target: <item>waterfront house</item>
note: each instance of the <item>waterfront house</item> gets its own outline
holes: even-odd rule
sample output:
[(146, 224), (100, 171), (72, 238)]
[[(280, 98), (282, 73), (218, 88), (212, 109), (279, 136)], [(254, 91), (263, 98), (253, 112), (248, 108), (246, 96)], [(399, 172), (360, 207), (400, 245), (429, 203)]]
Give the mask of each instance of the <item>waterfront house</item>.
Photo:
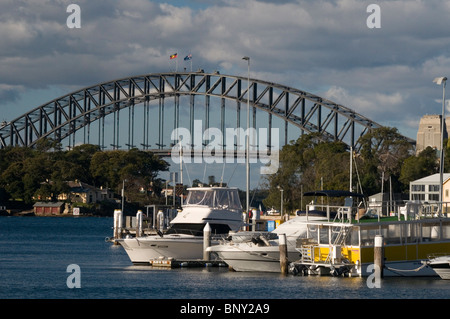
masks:
[(68, 181), (67, 184), (70, 189), (68, 193), (63, 193), (58, 195), (57, 198), (58, 200), (65, 201), (90, 204), (91, 203), (95, 203), (103, 201), (113, 201), (114, 199), (113, 192), (106, 188), (101, 187), (99, 188), (77, 180), (73, 181)]
[[(436, 174), (430, 175), (420, 179), (410, 182), (410, 195), (409, 200), (414, 201), (439, 202), (439, 194), (440, 174), (438, 173)], [(447, 174), (443, 174), (443, 186), (444, 184), (443, 201), (446, 202), (450, 202), (450, 183), (448, 183), (450, 177), (450, 173), (445, 173)]]

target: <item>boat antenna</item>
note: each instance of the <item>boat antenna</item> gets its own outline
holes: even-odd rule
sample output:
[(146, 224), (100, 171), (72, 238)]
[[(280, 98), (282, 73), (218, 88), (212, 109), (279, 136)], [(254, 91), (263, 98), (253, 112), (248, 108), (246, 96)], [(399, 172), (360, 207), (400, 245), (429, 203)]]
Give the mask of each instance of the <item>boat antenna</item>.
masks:
[(237, 164), (236, 164), (234, 169), (231, 175), (229, 180), (228, 181), (228, 185), (229, 185), (232, 178), (236, 170), (237, 166)]
[[(359, 185), (360, 193), (363, 194), (364, 194), (362, 187), (362, 185), (358, 168), (357, 164), (356, 159), (353, 155), (352, 157), (354, 161), (356, 174), (357, 174), (358, 183), (357, 188), (357, 190)], [(368, 205), (367, 204), (365, 197), (363, 197), (364, 208), (365, 207), (366, 209)]]
[(224, 161), (223, 165), (221, 178), (220, 183), (220, 187), (222, 187), (224, 174), (225, 167), (225, 163)]
[(206, 171), (207, 162), (206, 164), (205, 162), (204, 171), (203, 177), (202, 181), (205, 181)]
[(187, 165), (185, 164), (187, 163), (184, 163), (186, 170), (187, 176), (189, 181), (189, 185), (192, 185), (192, 183), (188, 169)]

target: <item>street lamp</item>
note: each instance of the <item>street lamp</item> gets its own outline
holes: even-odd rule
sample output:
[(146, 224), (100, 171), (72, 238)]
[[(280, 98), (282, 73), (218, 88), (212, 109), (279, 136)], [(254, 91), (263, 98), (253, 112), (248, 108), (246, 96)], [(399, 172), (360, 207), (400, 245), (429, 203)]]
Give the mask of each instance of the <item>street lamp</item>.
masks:
[(250, 57), (246, 56), (245, 55), (242, 59), (247, 61), (248, 66), (247, 83), (247, 124), (246, 145), (246, 212), (248, 215), (250, 206), (249, 203), (249, 189), (250, 185), (249, 166), (249, 133), (250, 135), (249, 128), (250, 124), (249, 121), (249, 112), (250, 90), (249, 92), (250, 84)]
[(279, 186), (276, 187), (280, 190), (281, 194), (281, 202), (280, 206), (281, 220), (283, 220), (283, 194), (284, 190)]
[(438, 85), (443, 85), (442, 111), (441, 126), (440, 157), (440, 192), (439, 196), (440, 206), (440, 212), (442, 215), (443, 201), (443, 183), (444, 161), (444, 150), (443, 146), (444, 134), (445, 109), (445, 86), (447, 78), (445, 77), (437, 77), (432, 81)]

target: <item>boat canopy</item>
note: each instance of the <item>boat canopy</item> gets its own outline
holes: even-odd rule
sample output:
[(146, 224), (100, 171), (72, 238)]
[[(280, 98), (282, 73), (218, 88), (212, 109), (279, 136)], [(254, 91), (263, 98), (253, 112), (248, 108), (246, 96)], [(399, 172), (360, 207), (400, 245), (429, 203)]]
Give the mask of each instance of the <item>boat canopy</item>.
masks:
[(210, 188), (202, 187), (200, 188), (189, 188), (189, 190), (184, 206), (193, 205), (207, 206), (210, 207), (226, 209), (243, 209), (240, 202), (238, 190), (235, 188), (228, 188), (212, 187)]
[(318, 191), (305, 192), (302, 196), (318, 196), (337, 197), (364, 197), (364, 195), (362, 194), (348, 191), (340, 190), (320, 190)]

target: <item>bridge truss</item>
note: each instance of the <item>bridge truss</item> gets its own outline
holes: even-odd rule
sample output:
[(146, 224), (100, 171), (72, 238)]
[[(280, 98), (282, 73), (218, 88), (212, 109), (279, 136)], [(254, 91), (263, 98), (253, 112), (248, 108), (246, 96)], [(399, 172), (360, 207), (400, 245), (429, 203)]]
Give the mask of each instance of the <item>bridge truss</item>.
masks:
[[(119, 148), (120, 128), (120, 111), (128, 108), (128, 148), (135, 147), (136, 138), (134, 113), (136, 105), (144, 103), (141, 145), (143, 149), (149, 149), (149, 129), (158, 126), (158, 134), (157, 149), (161, 151), (164, 147), (164, 102), (166, 98), (174, 98), (173, 129), (183, 126), (193, 131), (194, 123), (195, 97), (204, 96), (204, 129), (209, 128), (211, 116), (220, 117), (220, 129), (224, 132), (227, 125), (225, 119), (226, 100), (235, 102), (235, 128), (241, 127), (241, 112), (245, 112), (248, 99), (251, 107), (252, 126), (256, 128), (256, 111), (261, 110), (267, 114), (267, 122), (264, 126), (268, 128), (269, 135), (267, 143), (269, 147), (273, 145), (270, 132), (273, 125), (273, 116), (280, 118), (284, 123), (284, 142), (288, 143), (288, 123), (299, 128), (299, 133), (318, 133), (324, 140), (341, 141), (357, 149), (358, 145), (358, 138), (374, 128), (382, 126), (348, 108), (307, 92), (286, 86), (252, 78), (248, 83), (247, 78), (216, 73), (190, 72), (186, 73), (174, 72), (142, 75), (124, 78), (97, 84), (68, 94), (48, 102), (9, 122), (0, 124), (0, 148), (11, 146), (33, 147), (39, 139), (51, 138), (59, 142), (65, 140), (70, 146), (76, 143), (76, 134), (82, 133), (83, 143), (92, 143), (91, 135), (97, 134), (90, 127), (95, 121), (98, 127), (97, 143), (103, 148), (108, 148), (105, 141), (105, 118), (109, 115), (113, 115), (113, 127), (111, 147), (115, 149)], [(183, 111), (189, 113), (189, 123), (185, 120), (180, 120), (180, 96), (189, 99), (189, 111), (186, 105), (182, 105)], [(217, 98), (220, 104), (220, 114), (210, 114), (210, 98)], [(148, 112), (150, 103), (158, 103), (159, 114), (151, 119)]]

